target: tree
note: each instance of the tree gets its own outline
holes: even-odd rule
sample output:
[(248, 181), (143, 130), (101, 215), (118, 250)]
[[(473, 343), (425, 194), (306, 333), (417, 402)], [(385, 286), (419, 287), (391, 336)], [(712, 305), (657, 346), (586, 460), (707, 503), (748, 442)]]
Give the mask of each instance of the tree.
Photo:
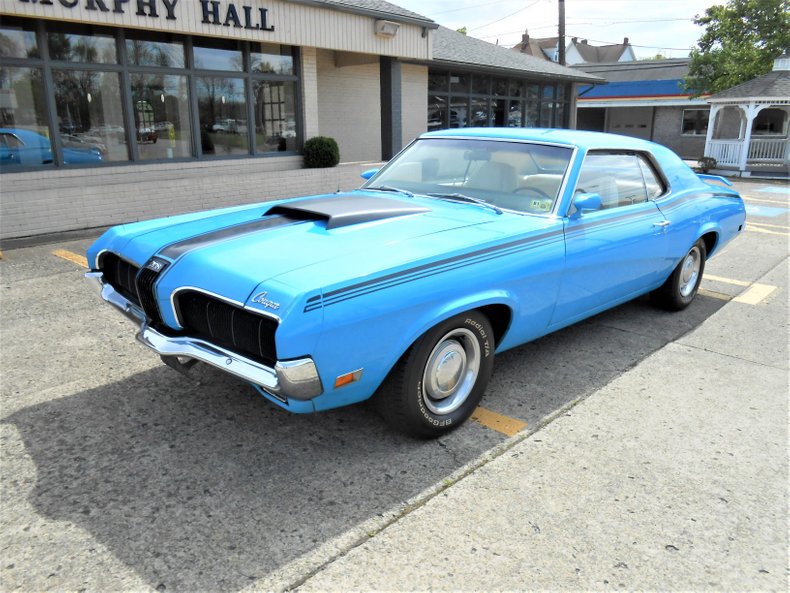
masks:
[(467, 35), (467, 28), (468, 27), (464, 26), (456, 30), (458, 32), (464, 35)]
[(696, 95), (718, 92), (750, 80), (771, 70), (774, 59), (790, 47), (790, 0), (730, 0), (724, 5), (716, 5), (707, 9), (704, 16), (696, 15), (694, 22), (707, 28), (691, 53), (689, 73), (685, 79), (685, 87)]

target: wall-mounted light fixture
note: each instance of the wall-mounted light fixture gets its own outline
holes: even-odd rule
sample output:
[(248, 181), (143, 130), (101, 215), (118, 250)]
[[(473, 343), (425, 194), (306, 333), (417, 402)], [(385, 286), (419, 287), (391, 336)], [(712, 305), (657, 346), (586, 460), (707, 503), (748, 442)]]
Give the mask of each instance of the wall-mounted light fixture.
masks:
[(390, 38), (395, 36), (400, 28), (399, 24), (392, 21), (384, 20), (379, 19), (374, 22), (374, 30), (376, 35)]

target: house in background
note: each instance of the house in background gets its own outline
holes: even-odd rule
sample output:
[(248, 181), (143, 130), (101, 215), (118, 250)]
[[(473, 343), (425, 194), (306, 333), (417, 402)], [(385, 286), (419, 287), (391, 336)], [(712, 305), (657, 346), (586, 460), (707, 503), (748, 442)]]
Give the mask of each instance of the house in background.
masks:
[(577, 129), (615, 133), (654, 141), (669, 147), (684, 158), (696, 160), (703, 155), (710, 109), (704, 96), (695, 98), (683, 88), (683, 79), (688, 72), (689, 59), (667, 59), (595, 64), (577, 64), (573, 68), (605, 78), (609, 84), (579, 87), (577, 103)]
[[(577, 37), (573, 37), (566, 47), (566, 65), (611, 63), (622, 62), (631, 62), (637, 59), (628, 38), (624, 38), (623, 43), (598, 46), (591, 45), (586, 38), (580, 41)], [(558, 37), (540, 38), (531, 38), (525, 29), (521, 42), (512, 47), (513, 50), (554, 62), (558, 62)]]
[(711, 105), (705, 150), (705, 155), (716, 160), (716, 168), (725, 172), (737, 171), (740, 176), (756, 175), (787, 178), (790, 165), (790, 140), (788, 134), (790, 115), (790, 55), (786, 52), (776, 60), (771, 72), (711, 96), (707, 99)]

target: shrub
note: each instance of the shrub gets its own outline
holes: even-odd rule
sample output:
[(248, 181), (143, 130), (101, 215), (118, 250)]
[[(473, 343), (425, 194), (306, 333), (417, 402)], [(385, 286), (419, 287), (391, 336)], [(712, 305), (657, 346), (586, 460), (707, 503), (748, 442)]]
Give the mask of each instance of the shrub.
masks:
[(340, 159), (339, 148), (335, 140), (330, 137), (318, 136), (310, 139), (305, 142), (303, 150), (304, 164), (305, 168), (316, 168), (333, 167), (337, 165)]
[(706, 173), (710, 170), (716, 168), (717, 162), (715, 158), (706, 156), (701, 156), (697, 162), (698, 168), (702, 173)]

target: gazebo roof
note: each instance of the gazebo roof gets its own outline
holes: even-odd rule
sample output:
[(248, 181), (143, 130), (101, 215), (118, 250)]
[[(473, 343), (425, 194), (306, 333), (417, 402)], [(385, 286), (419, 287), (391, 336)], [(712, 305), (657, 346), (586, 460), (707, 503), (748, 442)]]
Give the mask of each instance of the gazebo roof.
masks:
[(790, 70), (787, 69), (790, 62), (790, 56), (786, 53), (775, 61), (774, 69), (770, 72), (754, 79), (715, 94), (708, 98), (708, 103), (727, 103), (742, 102), (746, 103), (754, 101), (765, 102), (779, 102), (784, 103), (790, 101)]

